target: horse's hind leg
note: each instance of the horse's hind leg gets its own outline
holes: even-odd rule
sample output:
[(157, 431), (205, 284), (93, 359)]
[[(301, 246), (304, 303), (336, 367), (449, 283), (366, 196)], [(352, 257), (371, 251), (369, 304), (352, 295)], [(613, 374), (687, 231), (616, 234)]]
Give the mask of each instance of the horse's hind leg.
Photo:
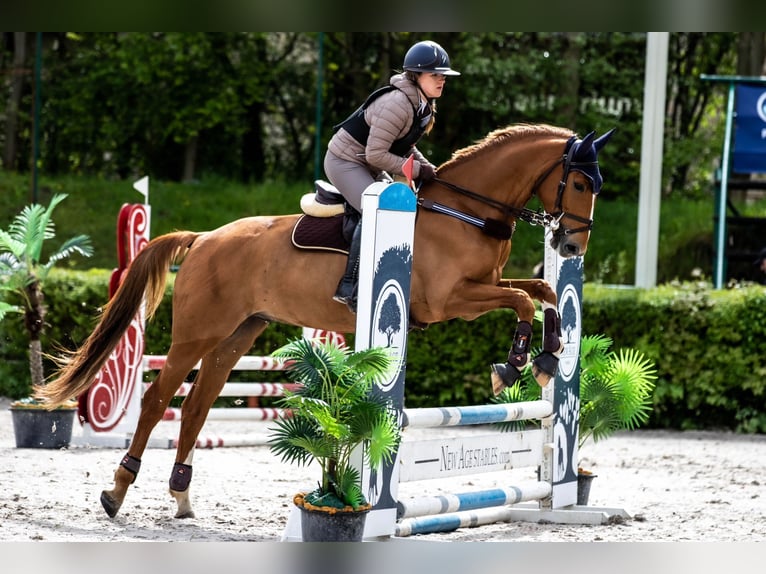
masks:
[(240, 325), (237, 330), (203, 358), (201, 367), (194, 385), (182, 404), (182, 419), (176, 458), (169, 482), (170, 492), (177, 502), (176, 518), (190, 518), (194, 517), (189, 495), (189, 487), (192, 476), (192, 461), (197, 438), (213, 403), (223, 388), (232, 369), (243, 354), (251, 348), (255, 340), (268, 326), (268, 322), (256, 317), (252, 317)]
[[(547, 281), (539, 279), (504, 280), (499, 283), (500, 287), (519, 289), (542, 303), (543, 312), (544, 333), (542, 351), (532, 360), (532, 374), (539, 385), (545, 387), (555, 375), (558, 367), (559, 356), (563, 348), (561, 340), (561, 322), (557, 307), (557, 296)], [(491, 377), (494, 395), (498, 395), (504, 388), (514, 385), (521, 376), (521, 371), (529, 362), (530, 345), (532, 334), (532, 323), (520, 317), (506, 364), (492, 364)]]
[(114, 489), (102, 491), (100, 500), (104, 509), (110, 517), (114, 517), (120, 509), (128, 489), (135, 480), (140, 469), (142, 455), (146, 447), (150, 435), (157, 423), (161, 420), (170, 401), (193, 366), (206, 350), (210, 343), (197, 343), (193, 344), (173, 344), (169, 350), (166, 362), (156, 379), (143, 396), (140, 415), (135, 432), (127, 453), (123, 458), (114, 475)]

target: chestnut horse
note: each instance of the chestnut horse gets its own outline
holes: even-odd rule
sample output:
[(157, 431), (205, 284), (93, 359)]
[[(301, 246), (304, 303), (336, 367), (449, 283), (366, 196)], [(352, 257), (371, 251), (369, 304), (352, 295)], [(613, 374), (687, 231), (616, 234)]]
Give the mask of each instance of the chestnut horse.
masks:
[[(172, 340), (163, 369), (144, 395), (138, 424), (130, 445), (114, 475), (114, 489), (102, 492), (101, 502), (109, 517), (115, 516), (139, 470), (141, 457), (151, 433), (177, 390), (198, 361), (202, 362), (193, 388), (183, 402), (181, 431), (170, 481), (170, 494), (177, 500), (177, 518), (193, 516), (188, 490), (191, 479), (194, 444), (212, 405), (222, 389), (234, 365), (272, 321), (348, 333), (355, 329), (355, 315), (344, 305), (333, 301), (333, 294), (346, 265), (346, 257), (339, 253), (298, 250), (291, 244), (291, 232), (300, 215), (246, 217), (209, 232), (176, 231), (153, 239), (135, 258), (114, 298), (107, 304), (96, 328), (76, 353), (66, 359), (55, 379), (35, 391), (51, 408), (87, 390), (145, 300), (149, 319), (161, 301), (169, 265), (184, 259), (174, 282)], [(438, 177), (420, 187), (415, 235), (411, 287), (411, 325), (419, 327), (456, 318), (471, 320), (498, 308), (514, 309), (519, 321), (507, 362), (491, 366), (494, 391), (513, 384), (528, 359), (536, 299), (542, 303), (546, 334), (540, 355), (533, 361), (534, 373), (543, 386), (555, 372), (561, 345), (556, 293), (541, 279), (504, 280), (502, 272), (511, 250), (511, 236), (517, 219), (552, 227), (552, 246), (564, 257), (584, 255), (590, 235), (595, 199), (602, 184), (596, 156), (613, 132), (596, 139), (593, 132), (580, 140), (571, 130), (545, 125), (517, 125), (491, 132), (482, 140), (453, 154), (452, 158), (438, 168)], [(524, 207), (535, 194), (540, 199), (544, 212)]]

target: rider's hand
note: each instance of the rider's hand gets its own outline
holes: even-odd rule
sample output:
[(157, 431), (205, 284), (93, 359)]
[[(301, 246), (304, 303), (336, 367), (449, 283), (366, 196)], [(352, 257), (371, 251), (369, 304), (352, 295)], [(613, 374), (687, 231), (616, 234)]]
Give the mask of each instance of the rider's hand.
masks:
[(430, 164), (424, 163), (420, 163), (420, 170), (418, 179), (422, 182), (426, 182), (432, 180), (436, 176), (435, 169)]

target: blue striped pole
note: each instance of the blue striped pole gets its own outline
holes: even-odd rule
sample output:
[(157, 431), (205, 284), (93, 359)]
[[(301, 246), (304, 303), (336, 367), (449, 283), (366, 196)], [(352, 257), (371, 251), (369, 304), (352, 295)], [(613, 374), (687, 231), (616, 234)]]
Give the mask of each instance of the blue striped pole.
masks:
[(536, 481), (508, 487), (453, 494), (445, 494), (429, 497), (414, 498), (409, 500), (400, 500), (397, 504), (397, 518), (401, 519), (471, 510), (482, 508), (502, 506), (540, 499), (550, 495), (551, 491), (551, 483)]
[(473, 527), (500, 522), (506, 522), (511, 520), (513, 510), (509, 507), (496, 507), (492, 508), (485, 508), (467, 511), (416, 518), (405, 519), (397, 523), (394, 536), (403, 537), (419, 534), (454, 531), (460, 528)]
[(404, 409), (402, 428), (429, 428), (449, 426), (459, 426), (485, 424), (517, 420), (539, 419), (552, 415), (552, 404), (546, 400), (540, 400), (517, 403), (484, 405), (460, 407), (444, 407), (413, 409)]

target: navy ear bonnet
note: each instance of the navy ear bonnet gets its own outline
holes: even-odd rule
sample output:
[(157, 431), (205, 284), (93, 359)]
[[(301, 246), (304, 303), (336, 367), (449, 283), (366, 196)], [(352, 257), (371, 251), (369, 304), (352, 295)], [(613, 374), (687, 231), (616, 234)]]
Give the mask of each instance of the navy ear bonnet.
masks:
[(595, 131), (590, 132), (582, 140), (578, 140), (576, 136), (572, 136), (568, 142), (565, 152), (565, 172), (567, 165), (570, 170), (580, 172), (590, 180), (593, 188), (593, 193), (597, 195), (601, 191), (603, 180), (599, 170), (598, 161), (598, 152), (607, 142), (616, 129), (612, 129), (594, 141)]

